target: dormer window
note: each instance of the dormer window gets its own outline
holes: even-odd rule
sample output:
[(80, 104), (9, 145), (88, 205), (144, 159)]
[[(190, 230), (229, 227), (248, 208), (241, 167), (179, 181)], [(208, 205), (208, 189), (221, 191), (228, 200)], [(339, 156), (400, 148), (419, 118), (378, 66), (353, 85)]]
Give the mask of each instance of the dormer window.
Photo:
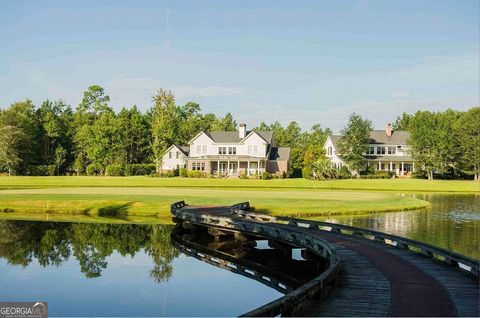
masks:
[(369, 146), (367, 150), (367, 155), (374, 155), (375, 153), (375, 147), (373, 146)]
[(327, 152), (329, 156), (332, 156), (333, 152), (333, 149), (330, 145), (327, 149)]
[(388, 147), (388, 154), (391, 155), (396, 154), (396, 147)]
[(233, 155), (231, 154), (235, 155), (236, 153), (236, 147), (228, 147), (228, 154)]
[(384, 155), (385, 153), (385, 147), (377, 147), (377, 155)]
[(225, 155), (227, 150), (227, 148), (225, 147), (218, 147), (218, 154), (223, 155)]

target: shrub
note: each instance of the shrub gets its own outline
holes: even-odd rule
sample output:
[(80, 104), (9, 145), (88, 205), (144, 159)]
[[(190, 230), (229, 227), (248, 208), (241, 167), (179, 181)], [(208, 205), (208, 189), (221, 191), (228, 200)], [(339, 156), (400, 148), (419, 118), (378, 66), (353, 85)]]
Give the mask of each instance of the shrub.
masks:
[(201, 178), (206, 177), (206, 174), (203, 172), (199, 171), (195, 170), (197, 171), (188, 171), (187, 175), (188, 175), (189, 178)]
[(293, 178), (299, 178), (303, 177), (302, 169), (298, 168), (292, 168), (289, 172), (288, 174), (287, 172), (287, 176)]
[(239, 176), (240, 179), (248, 179), (248, 177), (245, 173), (241, 173)]
[(56, 166), (54, 165), (37, 165), (33, 166), (29, 166), (27, 169), (26, 173), (27, 175), (38, 176), (52, 176), (56, 175)]
[(124, 174), (127, 176), (146, 175), (150, 175), (156, 172), (156, 165), (154, 164), (126, 164), (125, 167)]
[(286, 171), (282, 171), (281, 176), (279, 176), (283, 179), (287, 178), (288, 176)]
[(303, 167), (301, 171), (303, 179), (304, 178), (311, 179), (312, 177), (312, 172), (310, 168), (306, 167)]
[(262, 171), (261, 178), (263, 180), (273, 179), (272, 178), (272, 177), (271, 173), (264, 171), (263, 173)]
[(185, 168), (180, 168), (179, 171), (179, 176), (182, 177), (188, 177), (188, 170)]
[(86, 170), (86, 174), (89, 176), (96, 176), (101, 174), (102, 168), (100, 165), (96, 164), (91, 164), (87, 166)]
[(350, 178), (352, 175), (351, 173), (346, 166), (342, 166), (339, 171), (340, 176), (343, 178), (348, 178), (346, 177)]
[(108, 165), (106, 168), (106, 175), (111, 176), (120, 176), (124, 175), (124, 167), (121, 165), (115, 164), (117, 165)]

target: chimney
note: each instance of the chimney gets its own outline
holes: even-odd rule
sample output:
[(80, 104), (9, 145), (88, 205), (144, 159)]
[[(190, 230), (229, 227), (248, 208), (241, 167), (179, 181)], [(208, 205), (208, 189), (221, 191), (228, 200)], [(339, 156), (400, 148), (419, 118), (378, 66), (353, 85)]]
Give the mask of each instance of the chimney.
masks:
[(393, 132), (393, 128), (391, 123), (389, 123), (386, 125), (385, 132), (387, 136), (392, 136)]
[(239, 138), (242, 139), (246, 136), (246, 125), (242, 123), (242, 124), (239, 125)]

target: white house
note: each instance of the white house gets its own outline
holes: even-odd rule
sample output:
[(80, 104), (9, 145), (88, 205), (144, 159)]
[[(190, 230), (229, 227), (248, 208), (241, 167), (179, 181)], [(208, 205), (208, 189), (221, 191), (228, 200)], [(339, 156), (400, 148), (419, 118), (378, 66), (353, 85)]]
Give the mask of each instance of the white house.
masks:
[(170, 146), (165, 153), (162, 158), (162, 170), (173, 170), (186, 167), (189, 149), (189, 147), (176, 145)]
[[(273, 143), (273, 133), (270, 131), (247, 131), (245, 124), (240, 124), (238, 131), (230, 131), (200, 132), (190, 140), (188, 146), (174, 146), (170, 147), (163, 157), (163, 162), (168, 163), (162, 165), (165, 170), (176, 169), (177, 165), (185, 163), (188, 170), (196, 170), (212, 174), (218, 174), (232, 176), (237, 176), (243, 173), (247, 175), (260, 174), (265, 171), (280, 174), (289, 170), (289, 162), (290, 148), (286, 147), (275, 147)], [(178, 159), (175, 157), (173, 162), (169, 153), (173, 151), (178, 153), (179, 149), (186, 156), (183, 159), (180, 154)]]
[[(407, 140), (409, 136), (408, 131), (394, 131), (391, 124), (389, 122), (384, 130), (372, 130), (370, 133), (370, 138), (367, 151), (364, 155), (366, 157), (368, 166), (373, 166), (375, 170), (388, 171), (394, 171), (396, 175), (411, 175), (414, 169), (414, 163), (413, 159), (410, 155)], [(339, 140), (343, 137), (340, 135), (329, 135), (325, 143), (324, 148), (327, 156), (335, 167), (340, 168), (345, 165), (337, 151), (337, 147)]]

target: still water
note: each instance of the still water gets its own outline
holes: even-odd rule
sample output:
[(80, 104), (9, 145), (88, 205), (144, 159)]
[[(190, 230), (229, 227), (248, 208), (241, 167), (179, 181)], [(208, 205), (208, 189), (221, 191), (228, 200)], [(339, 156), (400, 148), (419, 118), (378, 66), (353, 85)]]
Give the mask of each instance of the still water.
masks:
[(343, 217), (316, 218), (325, 221), (373, 229), (421, 241), (478, 259), (480, 258), (480, 195), (468, 194), (461, 195), (457, 194), (414, 194), (418, 198), (430, 202), (431, 206), (425, 209), (412, 211), (381, 213)]
[(191, 257), (186, 256), (173, 247), (170, 241), (171, 226), (153, 225), (129, 225), (2, 221), (0, 225), (0, 301), (48, 301), (49, 316), (229, 316), (241, 314), (279, 297), (281, 293), (250, 279), (210, 265)]
[[(256, 281), (183, 254), (175, 243), (173, 227), (160, 225), (59, 223), (49, 222), (0, 221), (0, 301), (48, 301), (50, 316), (229, 316), (241, 314), (281, 296), (282, 292), (266, 286)], [(416, 196), (432, 203), (431, 207), (425, 210), (327, 218), (328, 221), (375, 229), (411, 238), (439, 246), (476, 258), (480, 258), (480, 195), (417, 194)], [(259, 240), (246, 246), (230, 242), (228, 246), (233, 246), (231, 256), (254, 260), (265, 259), (268, 266), (278, 266), (278, 274), (289, 271), (293, 280), (286, 279), (286, 285), (301, 282), (305, 277), (295, 277), (296, 272), (304, 273), (309, 264), (296, 264), (294, 259), (285, 267), (286, 261)], [(201, 238), (195, 242), (209, 248), (216, 245)]]

